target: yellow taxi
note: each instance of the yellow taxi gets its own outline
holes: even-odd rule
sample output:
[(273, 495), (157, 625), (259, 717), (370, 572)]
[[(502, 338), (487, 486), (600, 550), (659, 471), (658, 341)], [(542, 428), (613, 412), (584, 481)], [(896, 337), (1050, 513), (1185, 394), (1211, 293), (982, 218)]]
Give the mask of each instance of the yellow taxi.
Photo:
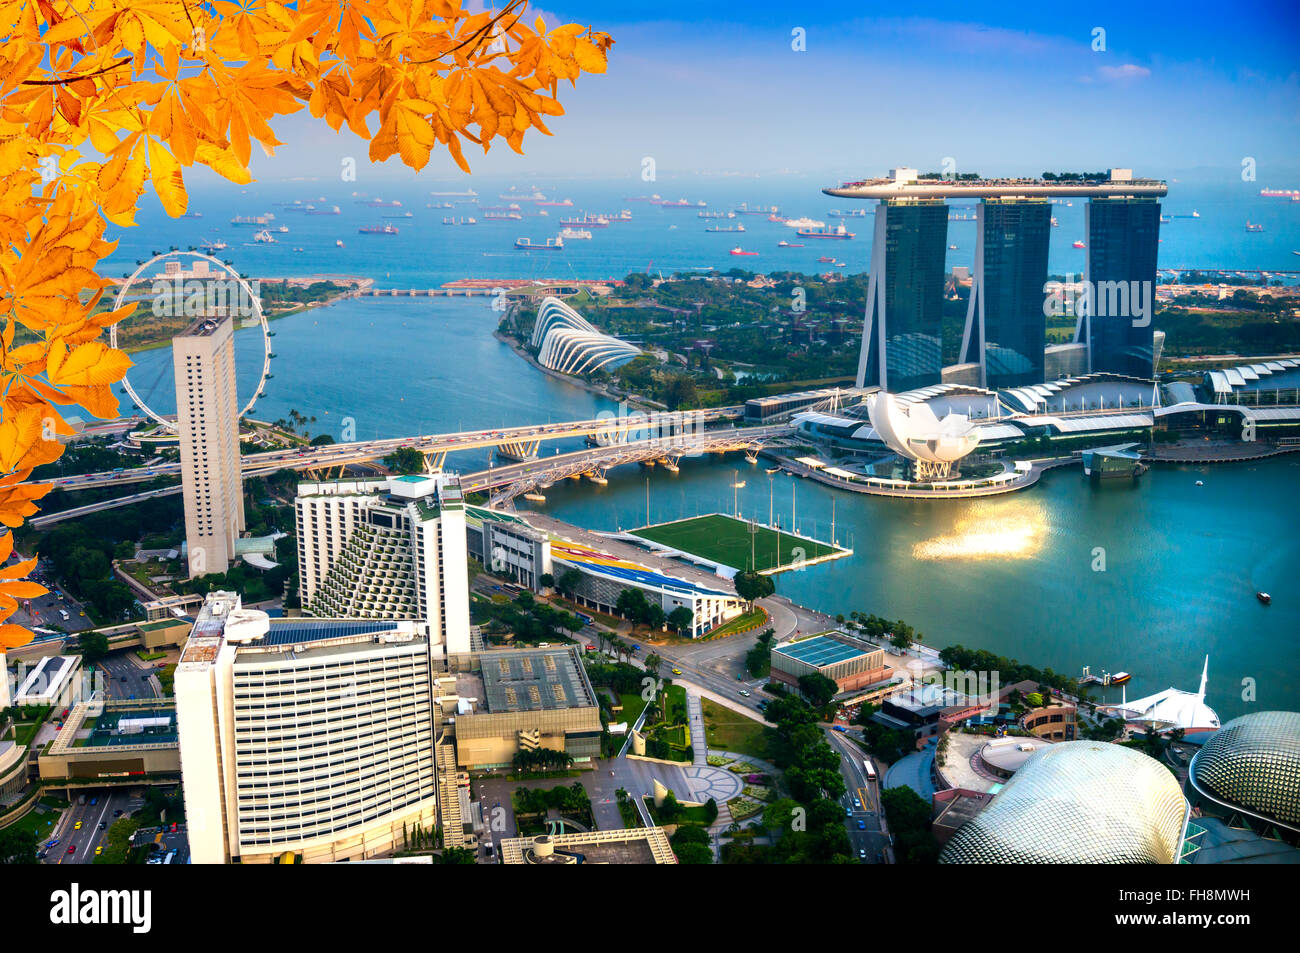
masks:
[(80, 820), (76, 822), (74, 826), (74, 830), (80, 830), (82, 827), (82, 820), (81, 822)]
[(103, 849), (102, 845), (96, 847), (94, 853), (98, 855), (102, 854)]
[(672, 670), (672, 674), (675, 675), (680, 675), (682, 674), (681, 670), (677, 668), (673, 668)]

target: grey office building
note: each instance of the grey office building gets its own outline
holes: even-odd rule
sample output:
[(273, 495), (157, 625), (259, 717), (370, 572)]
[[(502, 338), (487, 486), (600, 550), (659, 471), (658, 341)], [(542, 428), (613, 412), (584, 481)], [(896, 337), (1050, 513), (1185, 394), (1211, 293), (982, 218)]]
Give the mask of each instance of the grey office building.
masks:
[(942, 200), (905, 199), (881, 201), (877, 207), (862, 348), (856, 386), (876, 386), (894, 392), (940, 383), (942, 360), (942, 306), (944, 289), (948, 207)]
[(1085, 277), (1093, 291), (1093, 302), (1083, 323), (1090, 352), (1092, 372), (1104, 371), (1146, 378), (1154, 378), (1154, 329), (1150, 314), (1139, 314), (1138, 295), (1153, 303), (1156, 277), (1161, 205), (1153, 198), (1125, 197), (1093, 197), (1087, 205), (1088, 265)]
[(993, 389), (1043, 383), (1045, 333), (1044, 288), (1047, 278), (1051, 212), (1047, 198), (1007, 198), (984, 198), (977, 207), (977, 242), (975, 266), (960, 359), (960, 363), (979, 364), (979, 385)]

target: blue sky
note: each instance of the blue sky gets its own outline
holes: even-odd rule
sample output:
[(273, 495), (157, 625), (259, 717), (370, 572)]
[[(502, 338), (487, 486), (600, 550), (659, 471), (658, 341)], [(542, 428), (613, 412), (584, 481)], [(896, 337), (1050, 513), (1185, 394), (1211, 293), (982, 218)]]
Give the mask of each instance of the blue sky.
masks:
[[(568, 114), (550, 123), (554, 138), (528, 134), (523, 158), (498, 144), (487, 157), (466, 145), (475, 173), (520, 176), (531, 174), (635, 178), (645, 155), (654, 157), (660, 178), (696, 174), (805, 174), (849, 178), (903, 164), (937, 169), (945, 156), (955, 159), (958, 170), (1009, 173), (1130, 166), (1140, 173), (1199, 178), (1239, 177), (1243, 157), (1256, 159), (1260, 183), (1295, 187), (1300, 173), (1300, 11), (1288, 3), (1096, 3), (1032, 9), (1020, 4), (927, 3), (913, 16), (900, 5), (740, 3), (549, 0), (538, 7), (551, 22), (577, 22), (605, 30), (616, 38), (607, 75), (586, 77), (560, 95)], [(272, 160), (255, 159), (254, 174), (265, 180), (335, 174), (342, 156), (365, 157), (365, 145), (301, 115), (280, 120), (275, 128), (288, 144)], [(455, 180), (460, 175), (445, 154), (437, 152), (421, 179)], [(395, 159), (368, 175), (410, 179)], [(793, 29), (805, 30), (806, 51), (791, 50)], [(1105, 29), (1105, 51), (1093, 50), (1095, 28)]]

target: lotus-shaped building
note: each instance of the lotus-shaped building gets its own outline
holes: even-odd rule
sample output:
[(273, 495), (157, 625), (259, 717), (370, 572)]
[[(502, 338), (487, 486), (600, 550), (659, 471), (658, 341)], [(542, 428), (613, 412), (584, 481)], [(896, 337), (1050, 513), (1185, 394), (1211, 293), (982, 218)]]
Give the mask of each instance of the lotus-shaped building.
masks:
[(979, 434), (966, 415), (950, 413), (940, 420), (924, 401), (906, 402), (887, 392), (878, 392), (867, 397), (867, 407), (870, 421), (878, 436), (893, 451), (913, 462), (914, 475), (917, 480), (945, 479), (950, 475), (952, 464), (969, 454), (979, 443)]

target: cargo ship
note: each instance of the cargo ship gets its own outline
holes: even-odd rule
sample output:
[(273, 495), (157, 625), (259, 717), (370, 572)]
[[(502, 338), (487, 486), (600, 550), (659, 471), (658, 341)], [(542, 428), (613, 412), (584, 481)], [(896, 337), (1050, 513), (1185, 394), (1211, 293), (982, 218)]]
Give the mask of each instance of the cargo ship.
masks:
[(735, 218), (736, 212), (712, 211), (702, 211), (697, 212), (697, 217), (703, 219), (726, 219)]
[(538, 250), (551, 251), (562, 250), (564, 246), (564, 240), (560, 237), (546, 239), (544, 243), (540, 244), (532, 242), (529, 238), (520, 237), (516, 241), (514, 247), (521, 250)]
[(745, 228), (743, 224), (739, 224), (732, 226), (722, 226), (718, 225), (706, 227), (705, 231), (713, 233), (722, 233), (745, 232)]
[(855, 233), (847, 231), (845, 225), (841, 224), (830, 228), (826, 227), (802, 227), (797, 229), (796, 234), (801, 237), (812, 238), (847, 240), (855, 237)]
[(390, 224), (386, 224), (382, 226), (359, 227), (358, 232), (362, 234), (374, 234), (395, 235), (399, 233), (399, 229), (395, 226)]
[(581, 218), (563, 219), (560, 220), (560, 225), (568, 227), (595, 228), (604, 228), (608, 226), (609, 221), (602, 217), (598, 217), (588, 216), (584, 214)]
[(1259, 195), (1265, 197), (1285, 197), (1295, 199), (1300, 198), (1300, 190), (1294, 190), (1272, 189), (1265, 188), (1260, 190)]
[(330, 215), (340, 215), (341, 211), (339, 206), (335, 205), (327, 209), (323, 208), (308, 207), (305, 211), (309, 215), (315, 215), (319, 216)]
[(782, 240), (777, 243), (778, 247), (797, 248), (806, 247), (801, 243), (791, 243), (785, 240)]
[(730, 254), (734, 256), (757, 256), (759, 252), (753, 251), (745, 251), (742, 247), (738, 246), (730, 250)]
[(1083, 249), (1087, 247), (1084, 242), (1080, 240), (1076, 240), (1076, 241), (1072, 243), (1072, 247), (1076, 249)]
[(740, 214), (757, 214), (778, 215), (780, 211), (779, 207), (775, 206), (750, 206), (746, 203), (741, 203), (732, 210)]
[(396, 200), (389, 202), (376, 198), (365, 203), (368, 207), (383, 208), (400, 208), (402, 203)]
[(428, 194), (435, 197), (475, 197), (479, 194), (475, 190), (470, 189), (463, 191), (432, 191)]
[(209, 253), (226, 249), (229, 246), (224, 241), (218, 240), (200, 243), (199, 249)]
[(526, 201), (541, 202), (546, 200), (546, 196), (542, 193), (534, 189), (527, 192), (511, 188), (507, 193), (499, 194), (498, 198), (502, 200), (511, 201)]
[(572, 207), (574, 204), (571, 199), (567, 199), (560, 200), (540, 200), (536, 202), (536, 205), (550, 207)]
[(569, 228), (566, 227), (558, 233), (560, 238), (566, 240), (591, 240), (592, 234), (589, 230)]
[(1245, 227), (1246, 231), (1251, 232), (1262, 232), (1264, 228), (1263, 224), (1253, 223), (1248, 220)]
[(267, 230), (263, 229), (254, 234), (253, 241), (257, 243), (275, 243), (276, 239)]
[(476, 218), (468, 217), (463, 217), (458, 219), (454, 217), (445, 217), (442, 223), (445, 225), (472, 225), (477, 224)]
[(653, 202), (658, 200), (662, 197), (658, 194), (653, 194), (649, 196), (640, 196), (624, 197), (624, 201), (635, 202)]
[[(844, 211), (834, 209), (829, 211), (828, 217), (837, 218), (865, 218), (867, 213), (865, 209), (855, 209)], [(950, 221), (963, 219), (956, 219), (950, 214), (949, 219)]]
[(518, 212), (490, 212), (483, 215), (485, 220), (522, 220), (522, 214)]
[(276, 217), (272, 214), (268, 214), (257, 216), (234, 216), (229, 224), (239, 226), (265, 227)]
[(521, 207), (515, 202), (508, 206), (480, 206), (480, 211), (486, 213), (502, 213), (514, 211), (520, 211)]
[(822, 256), (817, 259), (817, 263), (835, 263), (835, 258), (830, 256)]

